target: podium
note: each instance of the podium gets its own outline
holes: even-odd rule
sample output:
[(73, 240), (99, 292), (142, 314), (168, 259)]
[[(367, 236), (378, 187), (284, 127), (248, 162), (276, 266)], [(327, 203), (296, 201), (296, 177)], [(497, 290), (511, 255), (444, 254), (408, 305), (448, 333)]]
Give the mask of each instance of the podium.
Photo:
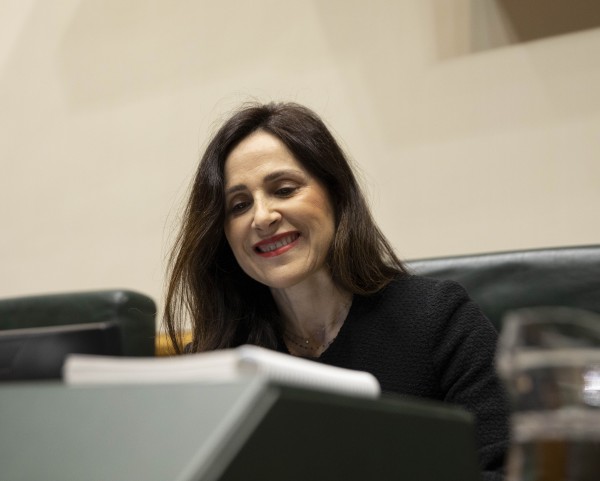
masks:
[(3, 481), (29, 480), (86, 481), (126, 480), (167, 481), (223, 481), (254, 480), (261, 481), (338, 480), (474, 481), (480, 479), (475, 450), (472, 417), (463, 410), (439, 403), (404, 399), (394, 396), (368, 399), (276, 385), (260, 377), (241, 382), (221, 384), (191, 384), (72, 386), (54, 383), (0, 385), (0, 476)]

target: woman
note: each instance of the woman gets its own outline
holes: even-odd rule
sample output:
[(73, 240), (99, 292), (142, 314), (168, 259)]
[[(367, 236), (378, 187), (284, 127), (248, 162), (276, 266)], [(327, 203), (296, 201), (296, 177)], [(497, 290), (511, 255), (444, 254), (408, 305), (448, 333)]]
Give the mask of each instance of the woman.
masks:
[(199, 165), (177, 242), (171, 258), (171, 275), (166, 298), (165, 323), (178, 352), (183, 350), (179, 336), (184, 318), (193, 326), (193, 341), (185, 350), (193, 352), (254, 344), (333, 365), (371, 372), (379, 381), (383, 391), (441, 400), (461, 405), (476, 414), (481, 463), (488, 479), (500, 479), (507, 438), (507, 411), (504, 393), (492, 366), (497, 333), (459, 285), (410, 275), (374, 222), (348, 161), (323, 122), (311, 111), (294, 103), (246, 106), (234, 114), (213, 137)]

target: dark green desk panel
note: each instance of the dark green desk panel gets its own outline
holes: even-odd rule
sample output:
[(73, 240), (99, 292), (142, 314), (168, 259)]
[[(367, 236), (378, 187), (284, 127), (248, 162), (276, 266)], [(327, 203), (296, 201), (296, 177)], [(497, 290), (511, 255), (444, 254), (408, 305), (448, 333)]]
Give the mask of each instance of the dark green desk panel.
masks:
[(256, 480), (264, 481), (341, 480), (471, 481), (478, 479), (471, 417), (461, 410), (435, 404), (388, 398), (371, 400), (271, 385), (261, 379), (238, 383), (209, 385), (195, 384), (172, 384), (140, 386), (65, 387), (59, 384), (16, 384), (0, 386), (0, 478), (4, 481), (85, 481), (105, 480), (216, 481)]

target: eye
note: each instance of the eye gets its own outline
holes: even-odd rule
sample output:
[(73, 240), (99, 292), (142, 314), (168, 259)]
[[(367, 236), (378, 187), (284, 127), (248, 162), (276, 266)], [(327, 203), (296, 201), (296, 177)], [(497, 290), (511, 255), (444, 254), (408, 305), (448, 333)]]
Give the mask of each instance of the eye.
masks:
[(243, 213), (247, 208), (250, 204), (250, 202), (248, 201), (235, 201), (230, 208), (230, 213), (234, 215)]
[(278, 188), (275, 192), (275, 196), (276, 195), (280, 197), (289, 197), (295, 193), (297, 189), (297, 187), (293, 186), (286, 186)]

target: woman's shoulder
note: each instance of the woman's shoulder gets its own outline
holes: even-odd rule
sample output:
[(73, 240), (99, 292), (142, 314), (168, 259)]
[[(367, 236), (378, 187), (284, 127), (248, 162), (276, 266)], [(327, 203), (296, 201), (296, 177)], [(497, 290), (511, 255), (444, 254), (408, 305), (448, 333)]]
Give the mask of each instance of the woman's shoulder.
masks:
[(454, 281), (438, 279), (416, 275), (402, 275), (395, 278), (377, 294), (382, 298), (401, 298), (407, 301), (413, 300), (419, 303), (435, 301), (465, 301), (470, 299), (465, 289), (458, 283)]
[(373, 313), (379, 313), (385, 316), (404, 320), (412, 319), (412, 323), (431, 328), (435, 326), (441, 327), (449, 322), (457, 321), (478, 324), (485, 317), (478, 306), (470, 297), (464, 287), (452, 280), (443, 280), (413, 275), (405, 275), (394, 278), (388, 285), (372, 296), (363, 300), (369, 310)]

